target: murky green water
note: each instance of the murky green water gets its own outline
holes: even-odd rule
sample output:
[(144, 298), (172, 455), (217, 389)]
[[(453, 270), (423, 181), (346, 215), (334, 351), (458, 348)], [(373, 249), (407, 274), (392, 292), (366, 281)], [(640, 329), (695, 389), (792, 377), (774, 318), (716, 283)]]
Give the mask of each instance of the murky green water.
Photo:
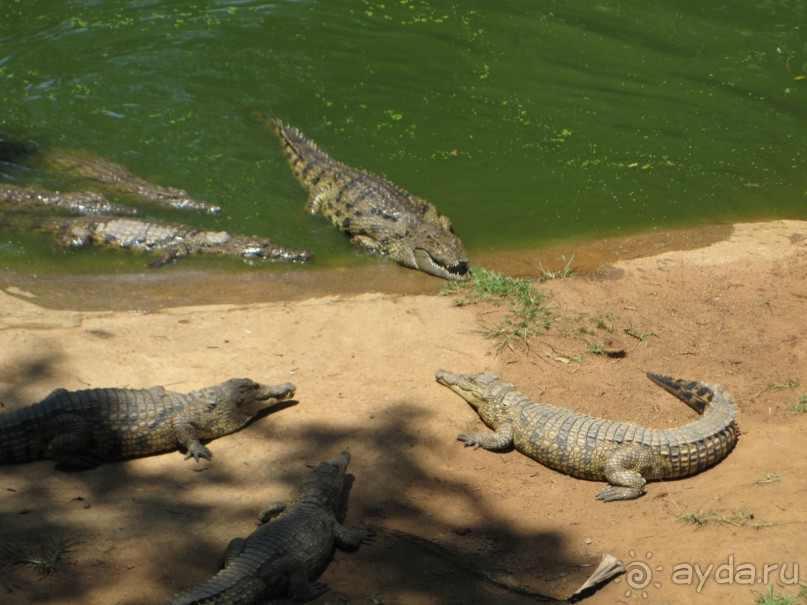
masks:
[[(535, 245), (574, 236), (602, 237), (667, 226), (774, 217), (807, 218), (807, 2), (601, 2), (449, 2), (402, 0), (257, 1), (117, 0), (6, 0), (0, 4), (0, 130), (27, 136), (43, 144), (80, 148), (122, 162), (138, 175), (183, 188), (226, 209), (219, 217), (160, 213), (183, 222), (267, 235), (286, 245), (312, 249), (320, 266), (365, 262), (328, 222), (303, 213), (306, 194), (290, 174), (275, 139), (251, 115), (257, 109), (294, 123), (339, 160), (377, 172), (430, 201), (451, 218), (470, 253)], [(130, 270), (145, 263), (124, 254), (55, 252), (43, 236), (2, 232), (0, 263), (8, 267), (44, 271)], [(0, 164), (0, 177), (22, 182), (42, 180), (39, 175)]]

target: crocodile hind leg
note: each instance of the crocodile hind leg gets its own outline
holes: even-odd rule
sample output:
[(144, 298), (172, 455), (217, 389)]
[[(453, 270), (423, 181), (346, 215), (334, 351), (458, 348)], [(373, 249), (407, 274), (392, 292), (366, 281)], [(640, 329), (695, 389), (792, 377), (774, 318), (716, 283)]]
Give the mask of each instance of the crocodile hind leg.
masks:
[(324, 583), (313, 582), (309, 580), (306, 566), (294, 557), (290, 556), (284, 556), (279, 558), (267, 560), (257, 572), (258, 576), (268, 589), (277, 586), (279, 578), (285, 578), (288, 582), (288, 592), (294, 602), (303, 602), (311, 600), (328, 591), (328, 587)]
[(610, 483), (596, 494), (597, 500), (611, 501), (635, 499), (644, 494), (644, 488), (646, 481), (642, 475), (651, 468), (653, 460), (651, 448), (639, 445), (634, 445), (621, 448), (612, 453), (606, 461), (604, 466), (605, 478)]
[(51, 425), (58, 426), (58, 432), (48, 445), (48, 449), (52, 458), (60, 464), (76, 468), (93, 468), (99, 465), (99, 459), (85, 452), (91, 441), (92, 436), (90, 426), (86, 419), (76, 414), (62, 414), (51, 420)]

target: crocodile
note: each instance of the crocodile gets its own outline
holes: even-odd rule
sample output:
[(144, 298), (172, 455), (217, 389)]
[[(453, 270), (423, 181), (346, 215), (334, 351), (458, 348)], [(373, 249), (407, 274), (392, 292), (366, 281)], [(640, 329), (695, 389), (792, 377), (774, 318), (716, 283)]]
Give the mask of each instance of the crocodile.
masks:
[(311, 258), (311, 252), (283, 247), (266, 237), (209, 230), (182, 224), (136, 217), (98, 216), (47, 216), (25, 213), (0, 213), (0, 224), (20, 229), (43, 231), (51, 234), (57, 244), (67, 247), (83, 247), (92, 245), (150, 253), (154, 254), (150, 267), (159, 267), (187, 255), (212, 254), (241, 258), (248, 261), (259, 259), (306, 262)]
[(114, 214), (124, 216), (134, 216), (140, 214), (137, 209), (112, 202), (102, 194), (89, 191), (68, 192), (52, 191), (32, 186), (19, 186), (6, 183), (0, 183), (0, 204), (12, 207), (16, 206), (27, 210), (36, 208), (49, 207), (58, 208), (83, 215), (102, 214)]
[(312, 581), (320, 574), (331, 555), (335, 545), (347, 550), (353, 550), (372, 539), (373, 532), (362, 528), (349, 528), (341, 524), (337, 518), (337, 512), (343, 499), (346, 469), (350, 460), (350, 453), (343, 451), (330, 461), (322, 462), (304, 478), (297, 500), (289, 509), (281, 502), (272, 502), (259, 516), (260, 526), (246, 538), (234, 538), (224, 552), (224, 568), (205, 582), (164, 602), (165, 605), (252, 605), (270, 597), (287, 593), (299, 602), (310, 600), (325, 592), (328, 586)]
[(73, 391), (58, 388), (39, 402), (0, 415), (0, 463), (16, 463), (53, 458), (60, 465), (79, 468), (92, 468), (102, 461), (138, 457), (182, 448), (187, 452), (185, 458), (210, 459), (213, 453), (200, 441), (212, 439), (240, 430), (262, 410), (293, 395), (297, 387), (287, 382), (275, 385), (263, 385), (248, 379), (234, 378), (221, 383), (184, 394), (169, 391), (160, 385), (146, 389), (98, 388)]
[(519, 392), (513, 384), (488, 374), (457, 374), (439, 369), (436, 374), (437, 381), (461, 396), (476, 409), (480, 417), (493, 431), (459, 434), (458, 439), (466, 445), (497, 451), (513, 448), (544, 465), (577, 478), (609, 482), (595, 497), (603, 501), (630, 500), (644, 495), (646, 481), (690, 476), (716, 464), (728, 455), (735, 445), (739, 431), (735, 425), (736, 406), (720, 385), (672, 378), (651, 372), (646, 373), (652, 381), (680, 399), (701, 415), (694, 422), (668, 429), (648, 429), (631, 423), (602, 419), (532, 400)]
[(162, 186), (145, 180), (133, 174), (123, 166), (83, 151), (60, 149), (55, 149), (43, 153), (42, 162), (46, 167), (76, 179), (93, 182), (114, 193), (131, 196), (148, 203), (163, 207), (190, 210), (198, 210), (213, 214), (220, 212), (222, 207), (211, 203), (195, 199), (187, 192), (178, 188)]
[(331, 158), (295, 127), (273, 118), (265, 118), (265, 122), (278, 134), (285, 155), (296, 177), (309, 192), (306, 210), (312, 214), (320, 212), (338, 228), (349, 235), (353, 245), (370, 253), (385, 255), (402, 265), (450, 280), (468, 279), (468, 264), (467, 255), (459, 238), (455, 235), (449, 218), (439, 214), (434, 206), (426, 200), (413, 195), (378, 175), (346, 165)]

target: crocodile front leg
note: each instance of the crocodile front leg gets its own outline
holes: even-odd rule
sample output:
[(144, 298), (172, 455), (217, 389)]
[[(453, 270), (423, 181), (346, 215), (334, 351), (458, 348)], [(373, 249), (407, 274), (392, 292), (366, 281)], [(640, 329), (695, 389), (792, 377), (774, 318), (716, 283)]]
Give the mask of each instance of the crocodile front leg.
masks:
[(184, 458), (186, 460), (192, 457), (198, 463), (200, 458), (204, 458), (208, 460), (212, 459), (212, 452), (200, 442), (198, 435), (197, 430), (189, 420), (185, 418), (175, 419), (173, 426), (176, 438), (180, 446), (186, 449), (187, 453)]
[(644, 488), (646, 481), (642, 475), (648, 473), (652, 467), (653, 459), (653, 453), (649, 447), (638, 445), (619, 448), (606, 461), (604, 467), (605, 475), (609, 485), (600, 490), (596, 495), (596, 499), (604, 501), (611, 501), (635, 499), (644, 494)]
[(333, 528), (333, 534), (337, 546), (344, 550), (357, 550), (362, 543), (369, 543), (374, 537), (372, 530), (361, 528), (350, 528), (337, 523)]
[(506, 422), (498, 426), (495, 431), (488, 431), (476, 433), (458, 435), (457, 439), (464, 442), (466, 447), (471, 446), (481, 447), (487, 450), (496, 451), (500, 451), (505, 450), (513, 446), (513, 427), (511, 422)]

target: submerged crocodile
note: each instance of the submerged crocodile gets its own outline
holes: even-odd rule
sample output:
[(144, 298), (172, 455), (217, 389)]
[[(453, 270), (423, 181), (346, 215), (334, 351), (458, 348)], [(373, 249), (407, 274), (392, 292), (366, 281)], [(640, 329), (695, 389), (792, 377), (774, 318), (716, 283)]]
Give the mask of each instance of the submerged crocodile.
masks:
[(186, 255), (213, 254), (241, 258), (247, 260), (259, 259), (297, 261), (307, 261), (312, 257), (308, 251), (286, 248), (265, 237), (208, 230), (186, 225), (135, 217), (97, 216), (48, 216), (0, 212), (0, 224), (22, 229), (43, 231), (51, 234), (57, 244), (68, 247), (81, 247), (91, 245), (151, 253), (155, 255), (149, 266), (159, 267)]
[(679, 478), (692, 475), (716, 464), (728, 455), (736, 443), (738, 430), (734, 422), (736, 408), (731, 398), (719, 385), (676, 379), (648, 372), (647, 376), (654, 382), (683, 401), (702, 416), (686, 425), (668, 429), (647, 429), (631, 423), (606, 420), (531, 400), (516, 390), (514, 385), (489, 374), (462, 375), (439, 369), (436, 376), (438, 382), (460, 395), (476, 409), (480, 417), (493, 431), (459, 435), (458, 439), (468, 445), (495, 451), (513, 447), (520, 452), (553, 469), (578, 478), (609, 482), (597, 495), (597, 499), (608, 501), (633, 499), (643, 495), (646, 480)]
[[(327, 586), (311, 581), (319, 575), (333, 552), (334, 545), (344, 549), (355, 549), (371, 539), (372, 533), (366, 529), (349, 528), (339, 523), (337, 515), (345, 482), (345, 472), (350, 459), (350, 453), (343, 451), (331, 461), (321, 463), (305, 477), (296, 502), (288, 511), (283, 503), (271, 503), (260, 516), (261, 526), (245, 539), (237, 538), (231, 541), (224, 553), (224, 568), (206, 582), (166, 601), (163, 605), (253, 605), (268, 597), (288, 593), (297, 601), (310, 600), (326, 591)], [(278, 519), (269, 522), (276, 514)]]
[[(262, 259), (296, 261), (307, 261), (312, 257), (309, 251), (285, 248), (266, 237), (210, 230), (178, 223), (142, 218), (138, 209), (112, 202), (103, 194), (93, 191), (64, 192), (47, 190), (42, 187), (0, 183), (0, 225), (21, 230), (37, 230), (51, 234), (58, 244), (75, 247), (94, 245), (154, 253), (154, 259), (150, 266), (157, 267), (187, 255), (214, 254), (241, 258), (247, 260)], [(27, 165), (29, 169), (42, 168), (81, 180), (88, 188), (94, 184), (111, 193), (133, 197), (153, 205), (188, 210), (202, 210), (212, 214), (221, 211), (219, 206), (194, 199), (185, 191), (148, 182), (134, 175), (122, 166), (84, 152), (63, 150), (42, 151), (34, 144), (5, 139), (0, 131), (0, 162), (12, 165)], [(66, 211), (72, 214), (54, 213), (42, 214), (41, 209)]]
[(137, 457), (183, 448), (188, 452), (185, 458), (211, 458), (211, 451), (199, 441), (212, 439), (240, 430), (260, 411), (272, 404), (289, 398), (295, 393), (295, 386), (290, 383), (263, 386), (248, 379), (231, 379), (222, 383), (185, 394), (168, 391), (160, 386), (144, 389), (101, 388), (72, 391), (57, 389), (40, 402), (0, 415), (0, 463), (13, 463), (52, 458), (63, 465), (75, 467), (94, 467), (101, 461)]
[(57, 208), (84, 215), (97, 214), (112, 214), (133, 216), (139, 214), (139, 210), (127, 206), (110, 202), (104, 195), (89, 191), (68, 192), (52, 191), (36, 187), (18, 186), (6, 183), (0, 183), (0, 204), (12, 205), (25, 210), (41, 207), (48, 207)]
[(433, 205), (426, 200), (413, 195), (380, 176), (346, 165), (331, 158), (297, 129), (276, 119), (266, 118), (267, 124), (274, 128), (280, 138), (285, 155), (296, 177), (310, 191), (305, 210), (313, 214), (320, 212), (338, 228), (351, 236), (351, 244), (369, 252), (386, 255), (401, 265), (451, 280), (462, 280), (468, 277), (467, 255), (448, 218), (439, 214)]
[(211, 214), (217, 213), (221, 210), (220, 206), (192, 198), (189, 193), (181, 189), (163, 186), (146, 181), (134, 175), (121, 165), (85, 152), (72, 150), (56, 149), (43, 154), (42, 162), (48, 168), (75, 178), (92, 182), (114, 193), (131, 196), (148, 203), (164, 207), (204, 211)]

